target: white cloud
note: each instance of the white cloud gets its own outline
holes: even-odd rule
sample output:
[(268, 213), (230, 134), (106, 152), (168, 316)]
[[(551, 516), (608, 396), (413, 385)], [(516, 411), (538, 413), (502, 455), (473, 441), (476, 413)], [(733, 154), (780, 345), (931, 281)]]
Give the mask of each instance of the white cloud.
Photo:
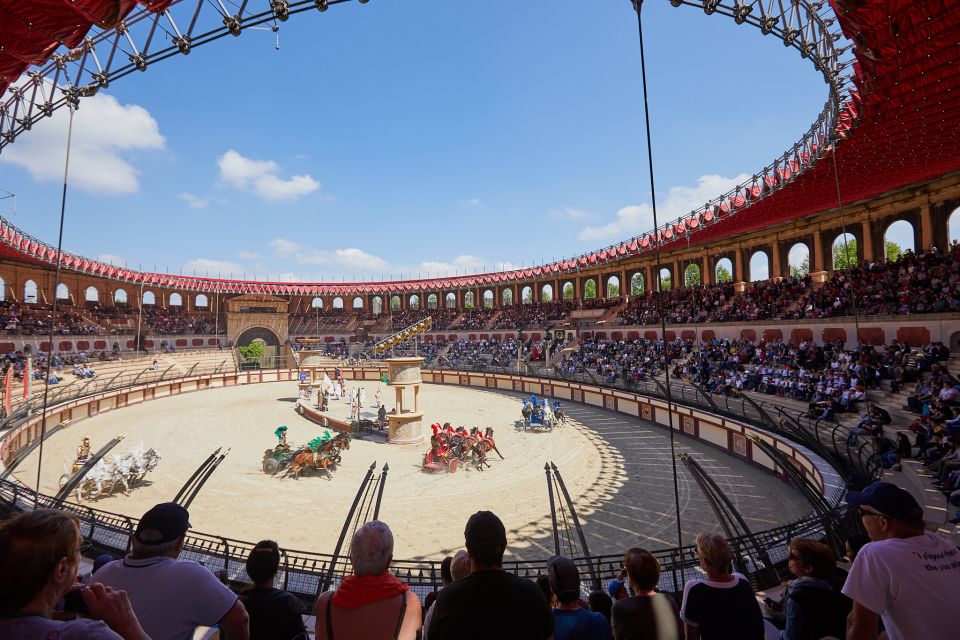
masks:
[[(133, 164), (132, 152), (140, 150), (161, 150), (166, 146), (156, 121), (146, 109), (134, 104), (122, 105), (113, 96), (99, 94), (82, 100), (75, 114), (72, 136), (69, 181), (71, 185), (92, 194), (113, 196), (134, 193), (139, 190), (139, 172)], [(61, 109), (35, 125), (35, 129), (5, 149), (0, 157), (0, 161), (25, 168), (35, 180), (42, 182), (62, 182), (69, 117), (68, 109)]]
[(389, 271), (390, 265), (380, 257), (368, 253), (358, 248), (347, 248), (331, 250), (306, 249), (299, 244), (284, 238), (275, 238), (269, 242), (269, 246), (280, 256), (294, 259), (301, 264), (305, 264), (358, 271), (377, 271), (384, 272)]
[(245, 157), (231, 149), (218, 158), (218, 164), (221, 182), (239, 189), (255, 193), (268, 200), (295, 199), (319, 190), (323, 185), (308, 175), (296, 175), (286, 179), (279, 177), (280, 167), (273, 160), (257, 160)]
[(201, 196), (186, 192), (184, 192), (177, 195), (178, 199), (185, 202), (190, 208), (201, 210), (207, 208), (209, 205), (214, 203), (220, 205), (226, 203), (225, 199), (211, 195)]
[(552, 216), (555, 218), (577, 220), (588, 219), (594, 217), (592, 213), (582, 209), (570, 207), (559, 209), (552, 211)]
[(467, 255), (461, 255), (454, 258), (452, 262), (436, 261), (425, 261), (421, 263), (411, 271), (421, 272), (435, 274), (451, 274), (477, 271), (478, 272), (482, 271), (486, 263), (482, 259), (475, 256)]
[[(676, 186), (671, 188), (666, 198), (658, 208), (658, 220), (661, 224), (671, 221), (700, 207), (713, 198), (721, 195), (733, 187), (749, 178), (748, 173), (729, 178), (715, 175), (701, 175), (694, 187)], [(589, 226), (582, 229), (578, 237), (582, 240), (602, 240), (621, 239), (654, 230), (652, 208), (648, 203), (639, 205), (630, 205), (619, 210), (614, 221), (600, 226)]]
[(261, 257), (261, 253), (254, 251), (241, 251), (237, 254), (241, 259), (248, 260), (259, 260)]
[(96, 255), (95, 260), (115, 266), (123, 266), (127, 263), (122, 257), (112, 254), (101, 254), (97, 256)]
[(235, 277), (240, 275), (247, 271), (244, 267), (234, 262), (201, 258), (186, 262), (181, 269), (184, 274), (191, 274), (216, 276), (221, 275), (226, 277), (231, 274)]
[(297, 275), (292, 272), (285, 272), (278, 275), (276, 279), (279, 282), (302, 282), (302, 279)]
[(476, 207), (481, 205), (482, 201), (478, 198), (474, 197), (469, 199), (459, 201), (461, 205), (464, 206)]

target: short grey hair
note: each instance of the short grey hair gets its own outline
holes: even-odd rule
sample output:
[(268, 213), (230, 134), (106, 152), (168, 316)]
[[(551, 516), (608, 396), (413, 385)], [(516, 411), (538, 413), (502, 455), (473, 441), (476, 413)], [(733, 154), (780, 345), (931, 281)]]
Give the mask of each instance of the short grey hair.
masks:
[(460, 550), (454, 555), (450, 568), (453, 581), (457, 581), (465, 577), (471, 573), (471, 565), (468, 553), (464, 550)]
[(137, 558), (146, 558), (171, 555), (175, 552), (182, 537), (177, 539), (159, 544), (146, 544), (141, 542), (132, 536), (131, 541), (132, 545), (131, 547), (132, 555)]
[(354, 574), (359, 576), (370, 575), (379, 575), (387, 571), (393, 553), (394, 543), (392, 532), (387, 524), (378, 520), (374, 520), (365, 524), (354, 533), (351, 544), (350, 553)]

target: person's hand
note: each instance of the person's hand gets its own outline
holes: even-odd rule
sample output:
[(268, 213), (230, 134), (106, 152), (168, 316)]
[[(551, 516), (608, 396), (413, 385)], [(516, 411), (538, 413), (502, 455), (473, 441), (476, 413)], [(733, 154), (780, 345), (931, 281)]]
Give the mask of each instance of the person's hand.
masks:
[(149, 640), (149, 636), (144, 632), (133, 610), (126, 592), (121, 590), (115, 590), (100, 583), (93, 583), (83, 589), (81, 594), (92, 616), (103, 621), (113, 630), (127, 640)]

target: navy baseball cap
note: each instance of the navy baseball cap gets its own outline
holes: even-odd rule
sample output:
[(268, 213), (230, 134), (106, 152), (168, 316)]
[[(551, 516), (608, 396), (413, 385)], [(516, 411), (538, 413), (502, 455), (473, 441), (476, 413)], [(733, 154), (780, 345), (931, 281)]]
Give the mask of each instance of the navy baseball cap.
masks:
[(185, 534), (190, 527), (188, 510), (176, 503), (162, 503), (155, 506), (145, 513), (138, 524), (134, 534), (135, 539), (143, 544), (156, 545), (167, 543), (176, 540)]
[(865, 505), (873, 508), (883, 515), (897, 520), (914, 521), (923, 520), (923, 509), (909, 492), (891, 483), (881, 481), (872, 484), (862, 491), (848, 491), (844, 500), (851, 505)]

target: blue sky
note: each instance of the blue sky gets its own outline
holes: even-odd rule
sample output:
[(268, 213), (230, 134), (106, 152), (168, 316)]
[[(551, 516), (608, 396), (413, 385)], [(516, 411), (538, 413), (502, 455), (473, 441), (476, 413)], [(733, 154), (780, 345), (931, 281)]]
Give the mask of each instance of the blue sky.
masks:
[[(76, 120), (64, 246), (69, 250), (149, 270), (278, 279), (374, 279), (459, 273), (546, 261), (599, 247), (651, 229), (636, 19), (628, 0), (581, 2), (568, 0), (480, 3), (459, 0), (375, 1), (296, 15), (280, 26), (278, 51), (273, 33), (253, 30), (197, 49), (122, 80), (81, 105)], [(828, 94), (819, 74), (794, 50), (726, 17), (649, 1), (644, 9), (658, 204), (661, 222), (687, 212), (766, 164), (792, 144), (815, 119)], [(36, 127), (0, 154), (0, 189), (16, 194), (16, 223), (30, 233), (54, 242), (59, 209), (66, 119), (59, 116)], [(14, 198), (0, 200), (0, 212), (11, 217)]]

